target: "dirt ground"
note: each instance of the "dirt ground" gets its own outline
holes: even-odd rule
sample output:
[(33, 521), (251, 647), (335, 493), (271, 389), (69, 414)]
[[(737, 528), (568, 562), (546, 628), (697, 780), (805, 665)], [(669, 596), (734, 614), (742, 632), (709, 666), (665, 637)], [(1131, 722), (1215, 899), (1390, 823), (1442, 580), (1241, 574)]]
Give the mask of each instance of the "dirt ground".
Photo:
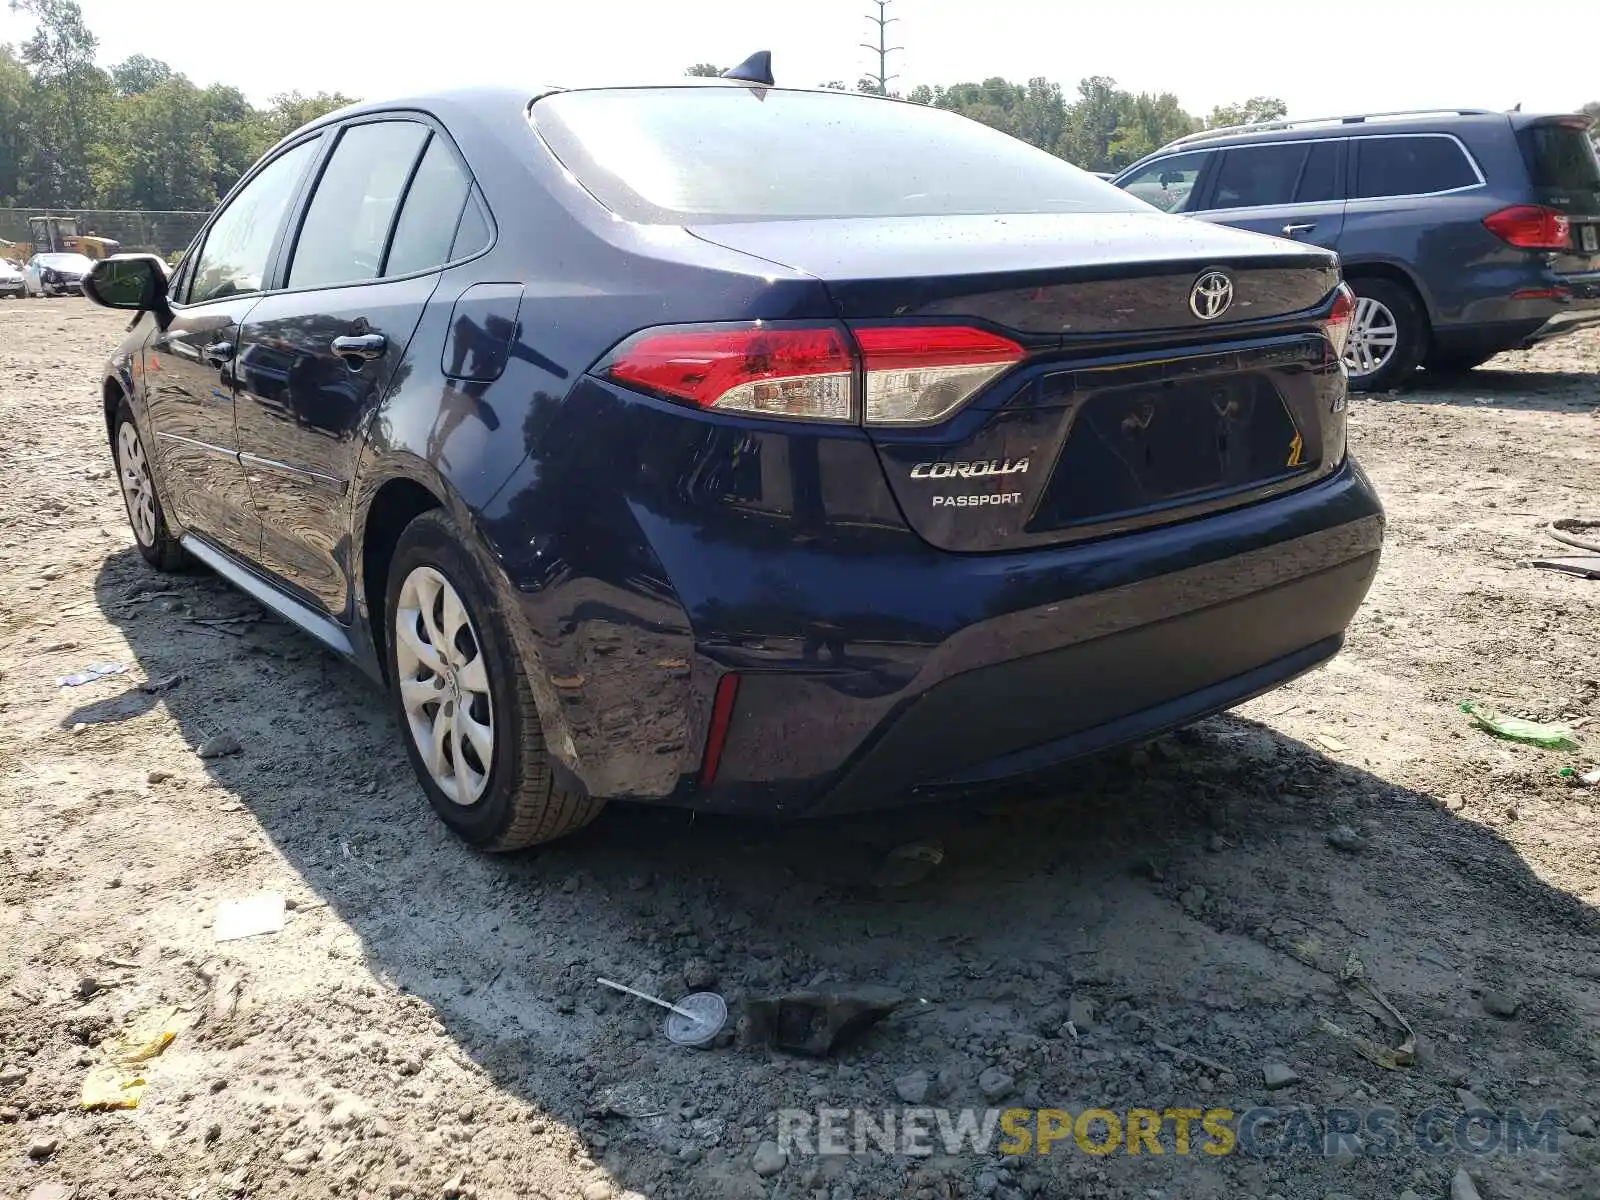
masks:
[[(583, 836), (542, 852), (487, 859), (455, 843), (426, 809), (380, 695), (349, 668), (206, 573), (158, 578), (135, 553), (112, 472), (96, 395), (99, 365), (124, 322), (79, 300), (0, 303), (0, 1197), (327, 1197), (918, 1197), (1359, 1198), (1444, 1197), (1464, 1164), (1484, 1198), (1600, 1196), (1600, 829), (1599, 794), (1558, 774), (1600, 754), (1600, 584), (1520, 565), (1558, 548), (1539, 527), (1560, 516), (1600, 517), (1600, 336), (1502, 358), (1467, 378), (1353, 403), (1353, 446), (1383, 493), (1392, 523), (1380, 575), (1339, 659), (1289, 687), (1153, 746), (1086, 764), (1048, 795), (996, 795), (960, 805), (788, 828), (617, 806)], [(1334, 1109), (1459, 1116), (1467, 1107), (1559, 1113), (1557, 1152), (1481, 1154), (1369, 1139), (1336, 1155), (1091, 1155), (1064, 1141), (1048, 1155), (774, 1156), (778, 1109), (901, 1109), (902, 1093), (939, 1107), (1278, 1108), (1280, 1127)], [(594, 986), (598, 974), (673, 994), (713, 984), (733, 1002), (773, 989), (887, 984), (917, 999), (840, 1056), (819, 1062), (742, 1044), (695, 1052), (668, 1044), (652, 1009)], [(141, 1069), (149, 1088), (133, 1111), (81, 1112), (80, 1090), (106, 1039), (161, 1006), (176, 1006), (176, 1039)], [(1587, 755), (1492, 739), (1456, 708), (1467, 697), (1579, 727)], [(218, 905), (268, 890), (288, 897), (281, 933), (218, 944)], [(908, 887), (873, 886), (885, 850), (915, 839), (940, 841), (945, 861)], [(1416, 1032), (1416, 1063), (1389, 1069), (1361, 1056), (1402, 1042), (1349, 972), (1352, 957)], [(129, 670), (74, 689), (56, 679), (105, 659)], [(202, 760), (202, 742), (233, 734), (241, 752)]]

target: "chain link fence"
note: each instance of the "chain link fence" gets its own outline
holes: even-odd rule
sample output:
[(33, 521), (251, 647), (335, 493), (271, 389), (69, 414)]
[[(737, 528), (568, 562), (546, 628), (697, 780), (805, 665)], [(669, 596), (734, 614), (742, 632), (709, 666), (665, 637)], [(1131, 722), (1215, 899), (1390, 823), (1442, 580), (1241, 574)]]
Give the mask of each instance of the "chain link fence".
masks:
[(104, 210), (17, 208), (0, 207), (0, 239), (20, 243), (31, 243), (33, 239), (29, 227), (29, 218), (41, 216), (71, 217), (76, 219), (79, 233), (115, 239), (123, 252), (141, 252), (154, 253), (166, 258), (175, 252), (185, 250), (210, 213), (194, 211)]

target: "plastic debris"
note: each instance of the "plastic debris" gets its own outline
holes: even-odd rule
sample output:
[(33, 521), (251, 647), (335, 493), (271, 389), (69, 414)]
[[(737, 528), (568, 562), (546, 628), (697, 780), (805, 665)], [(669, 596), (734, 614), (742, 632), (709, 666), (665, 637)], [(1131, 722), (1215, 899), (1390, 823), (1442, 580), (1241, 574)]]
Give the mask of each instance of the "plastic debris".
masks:
[(147, 1086), (147, 1081), (138, 1071), (130, 1071), (115, 1064), (107, 1064), (92, 1069), (84, 1080), (80, 1100), (83, 1110), (133, 1109), (137, 1107)]
[(874, 885), (881, 888), (905, 887), (920, 881), (928, 876), (944, 860), (944, 850), (937, 841), (917, 841), (898, 846), (889, 851), (873, 878)]
[(1572, 728), (1564, 724), (1546, 724), (1510, 716), (1491, 706), (1465, 701), (1460, 706), (1461, 711), (1473, 718), (1479, 725), (1500, 737), (1549, 749), (1577, 750), (1581, 747)]
[(160, 1056), (177, 1034), (178, 1010), (172, 1006), (148, 1011), (137, 1018), (120, 1033), (102, 1042), (100, 1048), (107, 1060), (90, 1070), (83, 1083), (80, 1100), (83, 1110), (130, 1109), (137, 1107), (147, 1086), (147, 1081), (138, 1066)]
[(280, 932), (284, 928), (286, 907), (284, 895), (280, 892), (267, 892), (251, 897), (225, 901), (219, 907), (215, 923), (216, 941), (221, 942)]
[(598, 977), (597, 982), (603, 986), (634, 996), (669, 1010), (664, 1027), (665, 1036), (675, 1044), (689, 1046), (702, 1046), (711, 1042), (726, 1024), (727, 1012), (726, 1003), (720, 995), (710, 992), (699, 992), (688, 995), (676, 1004), (603, 977)]
[(1600, 766), (1581, 773), (1577, 769), (1570, 767), (1562, 767), (1558, 773), (1562, 777), (1570, 779), (1575, 786), (1586, 787), (1592, 787), (1600, 784)]
[(844, 991), (806, 991), (750, 1000), (740, 1021), (740, 1036), (745, 1044), (765, 1044), (784, 1051), (816, 1057), (828, 1056), (891, 1014), (907, 999), (903, 994), (885, 988), (866, 987)]
[(168, 1007), (149, 1011), (138, 1018), (120, 1034), (103, 1042), (101, 1048), (116, 1064), (136, 1064), (146, 1062), (160, 1055), (177, 1035), (177, 1008)]
[(76, 687), (103, 678), (124, 673), (127, 669), (126, 665), (118, 662), (110, 661), (92, 664), (83, 670), (57, 679), (57, 686)]

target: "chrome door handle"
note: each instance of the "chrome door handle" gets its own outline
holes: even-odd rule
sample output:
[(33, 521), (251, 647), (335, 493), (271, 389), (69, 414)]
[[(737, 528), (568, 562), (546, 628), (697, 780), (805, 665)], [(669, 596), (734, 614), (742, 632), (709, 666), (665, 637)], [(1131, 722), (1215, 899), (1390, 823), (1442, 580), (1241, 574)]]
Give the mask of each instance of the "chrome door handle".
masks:
[(387, 347), (386, 337), (380, 333), (368, 333), (366, 334), (337, 336), (331, 340), (331, 347), (335, 354), (347, 360), (372, 361), (382, 357)]
[(1308, 223), (1304, 224), (1288, 224), (1283, 227), (1283, 232), (1286, 236), (1293, 237), (1301, 233), (1308, 232), (1315, 229), (1315, 223)]
[(233, 343), (228, 341), (218, 341), (206, 345), (202, 350), (203, 357), (212, 365), (221, 366), (226, 365), (234, 355), (235, 347)]

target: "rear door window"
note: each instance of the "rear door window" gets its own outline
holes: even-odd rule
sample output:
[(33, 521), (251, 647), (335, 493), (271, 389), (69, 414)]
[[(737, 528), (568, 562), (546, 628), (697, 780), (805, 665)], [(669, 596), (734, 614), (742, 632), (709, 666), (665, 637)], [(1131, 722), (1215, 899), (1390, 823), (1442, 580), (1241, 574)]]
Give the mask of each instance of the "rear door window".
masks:
[(1287, 144), (1267, 144), (1229, 149), (1225, 152), (1220, 166), (1210, 208), (1225, 209), (1284, 205), (1293, 201), (1298, 180), (1307, 156), (1308, 142)]
[(319, 287), (377, 279), (401, 194), (430, 130), (413, 121), (380, 121), (346, 128), (323, 171), (301, 226), (286, 284), (290, 288)]
[(1432, 194), (1476, 185), (1482, 181), (1456, 139), (1441, 135), (1402, 136), (1355, 138), (1355, 178), (1350, 193), (1351, 198), (1395, 197)]
[(1177, 213), (1191, 211), (1195, 200), (1195, 188), (1206, 165), (1213, 155), (1212, 151), (1197, 151), (1172, 156), (1162, 159), (1117, 185), (1130, 194), (1166, 212)]
[(1519, 130), (1518, 139), (1534, 187), (1544, 190), (1600, 192), (1600, 162), (1587, 128), (1556, 123), (1533, 126)]

